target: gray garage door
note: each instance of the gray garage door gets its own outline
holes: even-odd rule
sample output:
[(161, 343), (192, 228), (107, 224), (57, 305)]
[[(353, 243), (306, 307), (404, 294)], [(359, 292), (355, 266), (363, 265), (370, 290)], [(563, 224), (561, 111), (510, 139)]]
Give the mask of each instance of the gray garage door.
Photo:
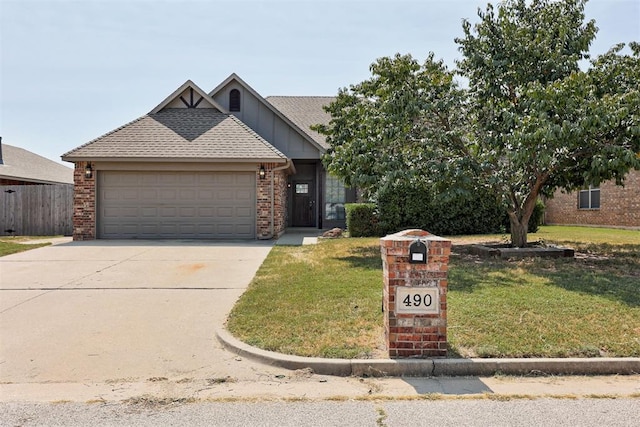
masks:
[(237, 238), (248, 239), (255, 238), (255, 174), (239, 172), (143, 172), (101, 171), (98, 175), (98, 218), (97, 233), (99, 238)]

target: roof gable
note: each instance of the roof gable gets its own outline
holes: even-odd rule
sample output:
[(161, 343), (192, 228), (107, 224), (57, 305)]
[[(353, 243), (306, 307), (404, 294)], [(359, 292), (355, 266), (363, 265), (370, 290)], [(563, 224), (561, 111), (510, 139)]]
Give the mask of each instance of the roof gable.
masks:
[(147, 114), (63, 155), (63, 161), (88, 161), (92, 160), (115, 161), (157, 161), (161, 160), (190, 162), (199, 161), (214, 162), (218, 161), (233, 162), (254, 161), (284, 163), (287, 159), (284, 154), (234, 116), (229, 114), (210, 97), (189, 80)]
[(230, 84), (234, 82), (239, 85), (257, 99), (260, 104), (269, 110), (284, 122), (295, 132), (306, 141), (322, 153), (324, 153), (328, 147), (324, 144), (320, 143), (318, 139), (314, 138), (310, 135), (311, 131), (308, 132), (302, 129), (286, 115), (263, 97), (236, 74), (234, 72), (209, 93), (212, 99), (220, 92)]
[(211, 108), (216, 109), (223, 113), (227, 113), (224, 108), (214, 101), (213, 98), (208, 95), (194, 83), (190, 80), (187, 81), (166, 98), (149, 113), (154, 114), (159, 112), (166, 108), (184, 108), (188, 109), (197, 108)]

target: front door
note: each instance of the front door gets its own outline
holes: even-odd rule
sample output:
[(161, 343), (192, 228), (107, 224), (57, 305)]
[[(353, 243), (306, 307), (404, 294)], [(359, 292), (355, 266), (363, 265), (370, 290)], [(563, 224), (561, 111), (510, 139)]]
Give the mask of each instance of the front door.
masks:
[(313, 182), (310, 180), (306, 180), (302, 181), (293, 181), (293, 211), (292, 226), (297, 227), (311, 227), (315, 226), (314, 220), (315, 204), (315, 192), (313, 186)]

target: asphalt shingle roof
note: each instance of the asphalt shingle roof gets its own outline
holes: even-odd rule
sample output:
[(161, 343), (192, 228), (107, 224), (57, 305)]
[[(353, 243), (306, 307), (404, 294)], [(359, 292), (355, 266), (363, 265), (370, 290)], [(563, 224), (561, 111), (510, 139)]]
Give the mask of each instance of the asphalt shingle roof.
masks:
[(58, 183), (73, 184), (73, 169), (24, 149), (3, 143), (1, 144), (2, 156), (2, 164), (0, 164), (0, 178), (41, 183)]
[(310, 126), (318, 124), (328, 124), (331, 117), (328, 113), (324, 111), (323, 107), (329, 105), (336, 97), (316, 96), (270, 96), (265, 99), (317, 143), (325, 149), (329, 148), (325, 136), (316, 132), (311, 130)]
[(210, 108), (195, 109), (169, 108), (153, 114), (148, 114), (65, 154), (62, 158), (71, 160), (88, 159), (161, 159), (205, 160), (209, 159), (234, 160), (283, 160), (287, 157), (235, 117)]

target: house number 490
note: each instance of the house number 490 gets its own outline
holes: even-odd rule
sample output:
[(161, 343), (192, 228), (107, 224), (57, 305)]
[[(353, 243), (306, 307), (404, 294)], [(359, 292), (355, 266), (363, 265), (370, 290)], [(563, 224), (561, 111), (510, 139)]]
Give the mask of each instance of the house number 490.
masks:
[(439, 313), (440, 303), (439, 291), (437, 287), (412, 287), (400, 286), (396, 288), (395, 302), (396, 300), (395, 309), (396, 313), (401, 314), (435, 314)]
[(410, 307), (414, 306), (417, 307), (423, 305), (427, 307), (431, 306), (433, 300), (431, 294), (420, 295), (422, 294), (408, 294), (402, 302), (405, 306)]

